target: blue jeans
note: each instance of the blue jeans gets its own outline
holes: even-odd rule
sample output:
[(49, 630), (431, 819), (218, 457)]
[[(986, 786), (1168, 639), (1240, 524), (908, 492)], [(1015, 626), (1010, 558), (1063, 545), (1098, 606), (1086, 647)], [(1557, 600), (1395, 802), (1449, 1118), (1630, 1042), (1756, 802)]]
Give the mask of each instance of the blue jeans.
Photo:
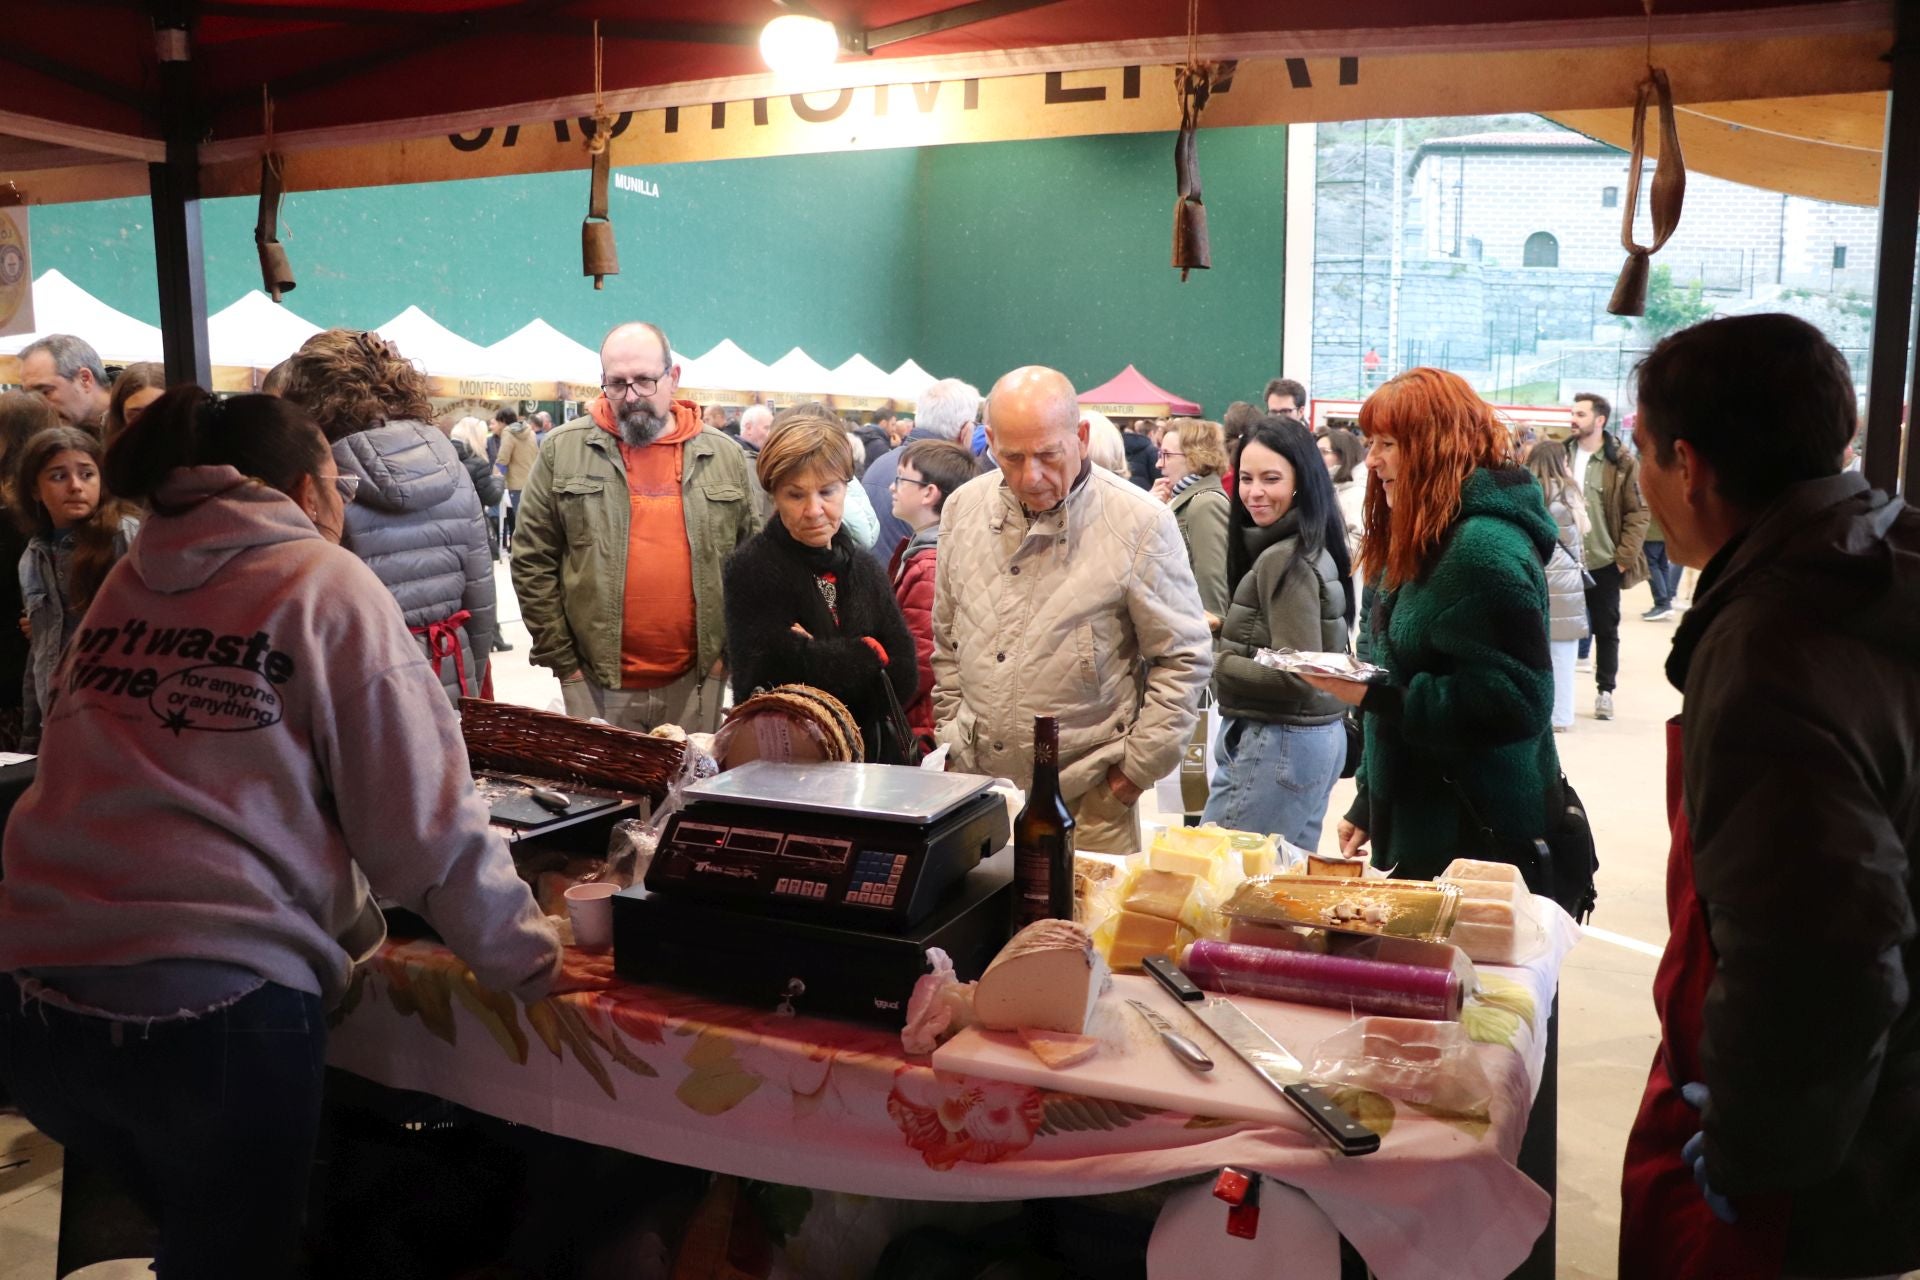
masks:
[(157, 1275), (185, 1280), (245, 1280), (294, 1275), (320, 1114), (326, 1030), (320, 997), (268, 983), (227, 1007), (188, 1019), (141, 1023), (80, 1014), (22, 995), (12, 975), (0, 974), (0, 1075), (33, 1125), (114, 1177), (154, 1218), (160, 1229)]
[(1649, 585), (1653, 595), (1655, 608), (1665, 608), (1671, 605), (1678, 580), (1677, 566), (1672, 566), (1668, 558), (1664, 541), (1648, 541), (1643, 546), (1649, 569)]
[(1341, 773), (1346, 754), (1346, 733), (1341, 721), (1309, 727), (1229, 718), (1224, 720), (1216, 749), (1217, 763), (1202, 821), (1230, 829), (1276, 835), (1308, 850), (1317, 849), (1329, 796)]

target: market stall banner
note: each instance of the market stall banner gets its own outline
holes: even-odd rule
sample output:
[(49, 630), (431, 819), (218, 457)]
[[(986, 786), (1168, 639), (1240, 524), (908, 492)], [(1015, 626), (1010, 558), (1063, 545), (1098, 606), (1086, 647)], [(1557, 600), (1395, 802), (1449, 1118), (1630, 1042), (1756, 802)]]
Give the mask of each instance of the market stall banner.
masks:
[[(893, 84), (871, 83), (779, 96), (659, 105), (662, 89), (631, 95), (610, 125), (613, 164), (628, 167), (723, 159), (1106, 134), (1173, 131), (1181, 121), (1172, 65), (1131, 65)], [(1255, 58), (1232, 62), (1200, 123), (1206, 128), (1377, 118), (1614, 109), (1630, 104), (1646, 65), (1646, 47), (1632, 46)], [(303, 147), (297, 134), (281, 136), (289, 192), (583, 169), (595, 123), (584, 118), (496, 123), (433, 138)], [(1846, 31), (1768, 39), (1712, 39), (1655, 46), (1681, 101), (1698, 103), (1885, 90), (1885, 33)], [(34, 171), (15, 178), (36, 204), (137, 194), (146, 190), (144, 165), (114, 164)], [(207, 151), (219, 157), (203, 163), (202, 192), (211, 197), (257, 193), (258, 153), (229, 141)]]
[[(1481, 988), (1462, 1017), (1495, 1092), (1487, 1115), (1452, 1115), (1351, 1088), (1336, 1091), (1341, 1105), (1382, 1136), (1382, 1150), (1364, 1159), (1336, 1160), (1306, 1128), (1181, 1114), (1067, 1092), (1018, 1084), (935, 1071), (926, 1058), (905, 1055), (895, 1032), (629, 982), (614, 975), (610, 956), (568, 949), (559, 994), (529, 1006), (481, 988), (461, 961), (435, 942), (388, 943), (356, 975), (330, 1039), (331, 1064), (394, 1087), (425, 1091), (517, 1124), (717, 1172), (862, 1196), (968, 1201), (1097, 1194), (1154, 1185), (1235, 1165), (1256, 1169), (1305, 1192), (1384, 1280), (1493, 1280), (1518, 1267), (1547, 1221), (1550, 1199), (1514, 1163), (1545, 1063), (1546, 1025), (1564, 956), (1579, 935), (1566, 914), (1540, 899), (1549, 927), (1549, 943), (1524, 967), (1481, 969)], [(1338, 1011), (1286, 1005), (1287, 1038), (1305, 1049), (1351, 1023)]]

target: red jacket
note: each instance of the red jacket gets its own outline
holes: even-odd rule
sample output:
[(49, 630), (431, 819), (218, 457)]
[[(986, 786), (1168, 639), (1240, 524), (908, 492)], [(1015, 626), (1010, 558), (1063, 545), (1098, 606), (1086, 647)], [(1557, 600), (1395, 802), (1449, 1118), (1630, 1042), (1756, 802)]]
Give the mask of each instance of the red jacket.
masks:
[(931, 696), (934, 683), (933, 657), (934, 647), (932, 617), (935, 593), (938, 525), (905, 540), (896, 548), (888, 565), (895, 595), (914, 641), (919, 665), (919, 680), (914, 699), (904, 709), (909, 726), (922, 740), (923, 750), (934, 749), (934, 723)]

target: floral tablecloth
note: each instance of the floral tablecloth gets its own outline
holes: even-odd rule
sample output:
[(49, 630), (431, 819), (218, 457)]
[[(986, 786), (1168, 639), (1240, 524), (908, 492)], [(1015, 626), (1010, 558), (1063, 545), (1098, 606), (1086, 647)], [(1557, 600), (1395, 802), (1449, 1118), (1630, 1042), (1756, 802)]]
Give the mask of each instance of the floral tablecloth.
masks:
[[(1063, 1092), (937, 1073), (885, 1030), (737, 1005), (617, 978), (608, 955), (570, 951), (562, 993), (528, 1007), (480, 987), (462, 963), (438, 943), (390, 943), (358, 973), (331, 1040), (331, 1064), (391, 1086), (427, 1092), (511, 1122), (668, 1161), (756, 1179), (863, 1195), (926, 1200), (1004, 1200), (1123, 1191), (1234, 1166), (1254, 1168), (1304, 1191), (1383, 1280), (1469, 1280), (1504, 1276), (1522, 1262), (1548, 1219), (1550, 1197), (1514, 1166), (1544, 1062), (1546, 1024), (1562, 959), (1578, 935), (1565, 913), (1543, 903), (1550, 924), (1546, 949), (1526, 967), (1482, 970), (1484, 989), (1463, 1015), (1496, 1090), (1490, 1121), (1440, 1117), (1368, 1092), (1341, 1090), (1343, 1104), (1384, 1137), (1380, 1152), (1356, 1160), (1337, 1157), (1301, 1129), (1177, 1114)], [(1339, 1012), (1288, 1006), (1299, 1022), (1288, 1043), (1311, 1046), (1349, 1021)]]

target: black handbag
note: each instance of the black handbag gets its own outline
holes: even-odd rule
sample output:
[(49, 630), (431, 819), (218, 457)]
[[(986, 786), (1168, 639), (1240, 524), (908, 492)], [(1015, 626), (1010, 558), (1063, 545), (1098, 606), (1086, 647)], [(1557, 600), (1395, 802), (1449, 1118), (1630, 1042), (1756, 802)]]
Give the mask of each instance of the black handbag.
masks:
[(877, 730), (880, 740), (875, 746), (874, 757), (875, 762), (919, 766), (924, 756), (921, 742), (913, 732), (890, 680), (883, 668), (877, 677), (883, 691), (884, 702)]
[(1364, 734), (1361, 711), (1357, 708), (1350, 708), (1342, 718), (1345, 731), (1346, 753), (1340, 778), (1347, 779), (1355, 777), (1362, 762), (1364, 750)]
[(1501, 838), (1482, 818), (1463, 787), (1449, 775), (1444, 778), (1460, 801), (1465, 817), (1484, 839), (1488, 859), (1517, 865), (1530, 891), (1550, 897), (1580, 924), (1590, 919), (1597, 902), (1596, 876), (1599, 862), (1586, 807), (1562, 772), (1550, 787), (1548, 799), (1548, 830), (1544, 837), (1532, 839)]

